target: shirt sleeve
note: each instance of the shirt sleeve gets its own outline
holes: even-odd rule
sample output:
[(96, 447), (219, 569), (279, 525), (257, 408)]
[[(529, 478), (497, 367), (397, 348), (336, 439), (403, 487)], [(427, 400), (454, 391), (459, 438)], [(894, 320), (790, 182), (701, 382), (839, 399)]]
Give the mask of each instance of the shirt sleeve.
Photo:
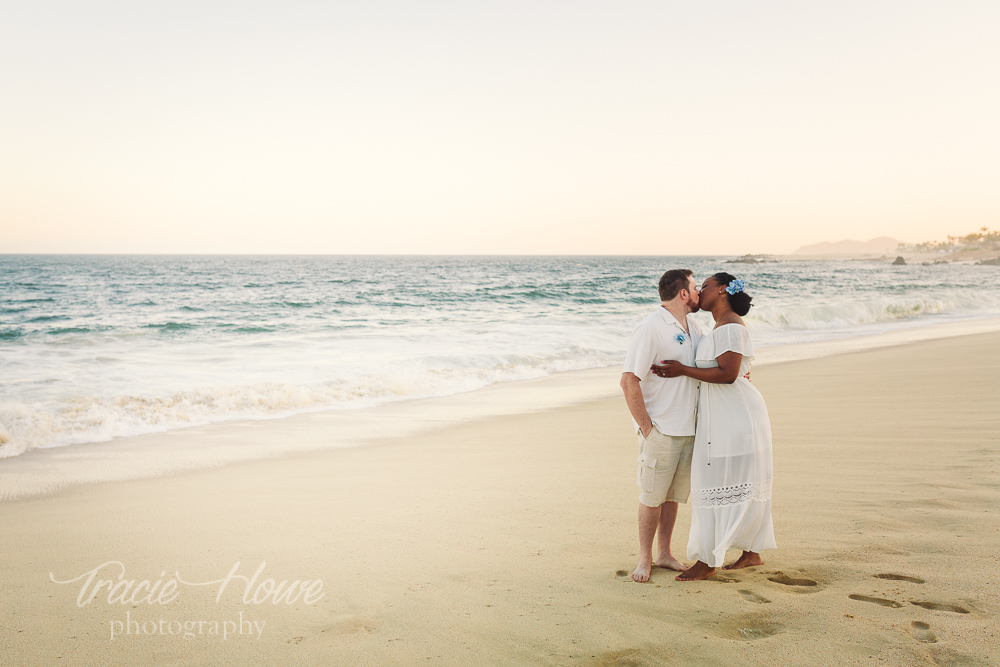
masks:
[(641, 381), (650, 374), (650, 367), (655, 361), (656, 351), (651, 328), (641, 324), (634, 332), (629, 342), (623, 367), (623, 373), (630, 372), (635, 374)]
[(739, 353), (745, 357), (752, 358), (755, 356), (754, 348), (751, 337), (746, 327), (741, 325), (728, 325), (716, 329), (712, 332), (715, 337), (715, 352), (716, 358), (726, 352), (731, 351)]

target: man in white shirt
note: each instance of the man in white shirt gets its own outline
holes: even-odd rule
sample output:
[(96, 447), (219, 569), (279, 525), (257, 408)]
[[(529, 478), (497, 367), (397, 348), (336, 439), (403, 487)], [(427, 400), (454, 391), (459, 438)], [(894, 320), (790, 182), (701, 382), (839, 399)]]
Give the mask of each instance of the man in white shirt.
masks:
[[(688, 366), (695, 366), (695, 350), (702, 334), (698, 324), (686, 316), (699, 309), (699, 291), (689, 269), (674, 269), (663, 274), (658, 285), (661, 306), (641, 322), (630, 339), (622, 374), (621, 384), (639, 440), (637, 484), (640, 488), (638, 520), (640, 549), (638, 565), (631, 576), (637, 582), (647, 582), (653, 565), (682, 572), (685, 568), (671, 553), (671, 538), (679, 503), (687, 502), (690, 491), (690, 470), (695, 430), (698, 382), (687, 377), (661, 378), (650, 372), (650, 366), (665, 360), (676, 360)], [(652, 557), (652, 544), (658, 531), (658, 551), (656, 561)]]

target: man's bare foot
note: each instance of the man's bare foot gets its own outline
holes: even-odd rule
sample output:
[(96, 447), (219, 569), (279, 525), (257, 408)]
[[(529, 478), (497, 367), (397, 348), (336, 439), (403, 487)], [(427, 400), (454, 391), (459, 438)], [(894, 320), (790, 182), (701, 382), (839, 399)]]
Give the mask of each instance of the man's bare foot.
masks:
[(692, 566), (674, 578), (679, 581), (696, 581), (705, 579), (715, 574), (716, 569), (699, 560)]
[(740, 557), (733, 563), (724, 567), (725, 570), (733, 570), (742, 568), (762, 565), (763, 562), (759, 553), (744, 550)]
[(640, 561), (636, 568), (631, 575), (631, 578), (638, 583), (643, 583), (648, 582), (651, 568), (649, 561), (640, 560)]
[(665, 558), (659, 558), (653, 562), (653, 566), (656, 567), (667, 569), (679, 572), (683, 572), (687, 569), (683, 564), (674, 557), (670, 556)]

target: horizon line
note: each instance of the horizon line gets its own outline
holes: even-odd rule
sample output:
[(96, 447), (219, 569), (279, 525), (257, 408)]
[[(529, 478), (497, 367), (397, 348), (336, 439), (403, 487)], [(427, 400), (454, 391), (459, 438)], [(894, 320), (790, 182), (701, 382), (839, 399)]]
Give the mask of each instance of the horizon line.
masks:
[[(567, 253), (563, 254), (553, 253), (252, 253), (206, 252), (176, 252), (168, 253), (146, 252), (0, 252), (0, 257), (29, 256), (146, 256), (169, 257), (193, 256), (268, 257), (699, 257), (753, 257), (791, 257), (798, 253), (745, 253), (741, 254), (729, 253), (697, 254), (684, 253), (668, 254), (637, 254), (615, 253), (610, 254), (588, 253)], [(830, 253), (834, 254), (875, 255), (879, 253), (865, 253)], [(803, 253), (801, 257), (806, 258), (818, 256)]]

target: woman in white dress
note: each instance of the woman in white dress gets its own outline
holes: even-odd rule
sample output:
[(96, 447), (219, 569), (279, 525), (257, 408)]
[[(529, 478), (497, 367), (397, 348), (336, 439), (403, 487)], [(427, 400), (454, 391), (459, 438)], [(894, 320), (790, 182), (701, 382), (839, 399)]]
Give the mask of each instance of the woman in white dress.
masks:
[(697, 424), (691, 474), (692, 521), (687, 556), (698, 561), (675, 578), (682, 581), (694, 581), (712, 576), (723, 563), (728, 548), (740, 548), (744, 553), (725, 569), (735, 569), (763, 564), (760, 551), (776, 548), (771, 517), (772, 451), (770, 422), (763, 397), (746, 377), (754, 356), (753, 343), (741, 317), (749, 311), (752, 298), (744, 291), (745, 283), (724, 271), (705, 280), (701, 288), (700, 309), (711, 311), (716, 323), (711, 333), (703, 336), (696, 350), (695, 368), (671, 361), (653, 370), (664, 377), (688, 376), (700, 381)]

